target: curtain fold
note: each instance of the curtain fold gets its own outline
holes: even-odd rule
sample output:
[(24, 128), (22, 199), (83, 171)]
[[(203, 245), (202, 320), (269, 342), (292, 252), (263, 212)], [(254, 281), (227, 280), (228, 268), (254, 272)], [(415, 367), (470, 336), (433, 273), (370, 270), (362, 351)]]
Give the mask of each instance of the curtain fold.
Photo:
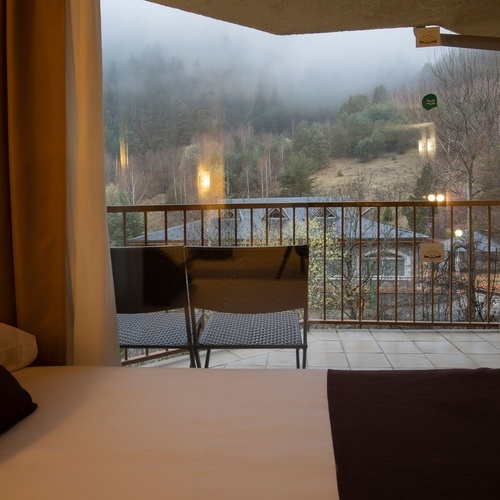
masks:
[(1, 276), (1, 298), (3, 310), (0, 319), (36, 335), (39, 348), (38, 364), (64, 364), (66, 359), (65, 220), (66, 181), (65, 176), (65, 6), (60, 0), (32, 0), (28, 2), (12, 0), (1, 0), (3, 26), (2, 69), (3, 90), (1, 98), (2, 104), (2, 177)]
[(115, 305), (106, 217), (104, 153), (104, 132), (100, 8), (100, 0), (66, 0), (67, 23), (66, 41), (67, 95), (66, 101), (67, 131), (67, 243), (70, 333), (69, 358), (74, 364), (107, 365), (120, 363)]
[(0, 0), (0, 218), (0, 320), (35, 334), (39, 349), (36, 364), (53, 365), (72, 363), (89, 364), (117, 364), (119, 354), (114, 311), (114, 299), (107, 241), (105, 200), (99, 4), (99, 0)]

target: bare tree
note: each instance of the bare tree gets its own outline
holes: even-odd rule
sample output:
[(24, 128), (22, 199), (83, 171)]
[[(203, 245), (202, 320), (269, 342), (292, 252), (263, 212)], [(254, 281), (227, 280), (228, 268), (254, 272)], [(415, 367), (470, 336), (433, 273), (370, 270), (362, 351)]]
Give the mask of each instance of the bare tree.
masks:
[[(405, 89), (402, 94), (402, 99), (410, 121), (414, 124), (418, 124), (432, 134), (425, 137), (429, 140), (427, 147), (436, 147), (436, 164), (442, 175), (447, 175), (449, 188), (459, 198), (474, 199), (481, 193), (481, 187), (478, 181), (480, 160), (499, 142), (500, 87), (500, 55), (494, 52), (451, 49), (443, 53), (442, 57), (429, 67), (430, 70), (419, 87), (411, 90)], [(421, 104), (422, 98), (429, 93), (437, 95), (437, 107), (425, 111)]]
[(191, 201), (197, 200), (197, 193), (194, 193), (194, 189), (198, 166), (202, 156), (202, 146), (199, 144), (193, 144), (185, 148), (180, 161), (178, 165), (172, 165), (171, 176), (172, 174), (172, 185), (170, 189), (175, 195), (175, 203), (187, 203)]
[(121, 166), (118, 179), (120, 188), (126, 192), (132, 205), (137, 205), (141, 203), (147, 191), (149, 182), (140, 165), (140, 161), (131, 155), (128, 160), (127, 164)]
[(366, 172), (358, 173), (354, 179), (341, 186), (338, 193), (342, 199), (353, 201), (365, 201), (370, 193), (372, 181), (372, 176), (365, 173)]

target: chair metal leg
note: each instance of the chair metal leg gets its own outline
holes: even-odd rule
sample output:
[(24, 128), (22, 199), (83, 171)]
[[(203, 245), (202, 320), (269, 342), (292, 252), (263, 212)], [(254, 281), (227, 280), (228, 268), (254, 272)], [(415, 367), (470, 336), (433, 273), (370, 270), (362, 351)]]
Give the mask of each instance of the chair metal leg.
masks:
[(205, 368), (207, 368), (209, 367), (209, 363), (210, 357), (211, 349), (207, 349), (206, 352)]
[(198, 366), (195, 355), (194, 349), (191, 347), (189, 348), (190, 362), (190, 368), (194, 368), (198, 367)]
[(195, 358), (196, 365), (197, 369), (202, 367), (199, 351), (198, 342), (204, 323), (204, 316), (201, 317), (200, 321), (196, 322), (196, 314), (194, 309), (192, 309), (192, 325), (196, 325), (194, 329), (194, 337), (193, 341), (194, 345), (193, 349)]
[(201, 368), (201, 362), (198, 348), (196, 346), (194, 349), (194, 354), (195, 358), (196, 368)]
[(303, 350), (303, 364), (302, 368), (305, 369), (306, 369), (307, 364), (306, 366), (306, 363), (307, 359), (306, 358), (307, 352), (307, 348), (306, 346)]
[(297, 347), (296, 352), (296, 368), (299, 369), (300, 369), (300, 359), (299, 350)]

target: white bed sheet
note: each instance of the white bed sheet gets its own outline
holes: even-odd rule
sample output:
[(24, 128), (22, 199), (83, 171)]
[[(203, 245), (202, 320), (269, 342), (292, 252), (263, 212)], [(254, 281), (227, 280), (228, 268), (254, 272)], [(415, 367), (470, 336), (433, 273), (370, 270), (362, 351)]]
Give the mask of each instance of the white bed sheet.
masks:
[(126, 499), (130, 498), (201, 499), (338, 499), (326, 388), (326, 370), (222, 370), (110, 367), (37, 367), (19, 370), (14, 375), (39, 405), (39, 409), (0, 437), (0, 487), (2, 500), (21, 499)]

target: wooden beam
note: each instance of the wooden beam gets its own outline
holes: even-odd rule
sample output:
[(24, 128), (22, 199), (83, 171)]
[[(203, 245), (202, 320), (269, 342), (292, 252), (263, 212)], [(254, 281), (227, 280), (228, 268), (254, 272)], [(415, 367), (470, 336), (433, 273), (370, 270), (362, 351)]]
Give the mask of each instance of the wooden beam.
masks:
[(489, 50), (500, 51), (500, 38), (463, 35), (445, 34), (441, 33), (441, 45), (444, 46), (485, 50)]

